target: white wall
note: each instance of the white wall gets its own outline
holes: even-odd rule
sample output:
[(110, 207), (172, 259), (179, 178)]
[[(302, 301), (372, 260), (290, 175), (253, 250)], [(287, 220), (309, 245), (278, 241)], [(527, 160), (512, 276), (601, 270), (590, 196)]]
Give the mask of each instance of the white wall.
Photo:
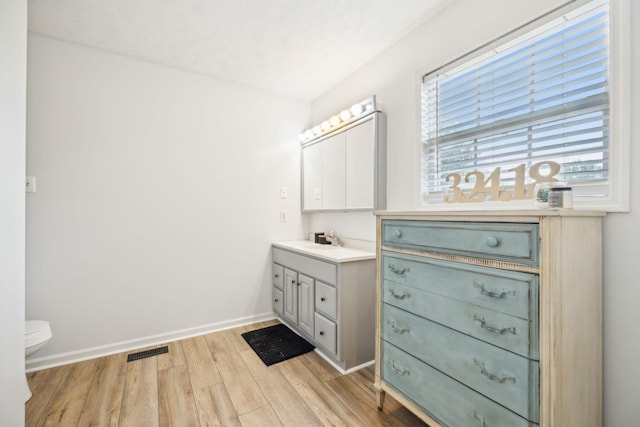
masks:
[(0, 278), (0, 426), (24, 426), (24, 319), (25, 265), (25, 206), (25, 114), (26, 110), (27, 2), (22, 0), (3, 0), (0, 5)]
[[(270, 276), (270, 241), (301, 238), (303, 225), (300, 212), (299, 145), (296, 135), (308, 124), (310, 107), (306, 102), (294, 101), (176, 69), (164, 67), (30, 34), (28, 48), (28, 113), (27, 174), (37, 176), (37, 192), (27, 196), (27, 317), (50, 320), (54, 336), (50, 344), (33, 358), (32, 368), (152, 341), (208, 330), (272, 316)], [(287, 186), (289, 198), (280, 200), (280, 186)], [(280, 223), (279, 211), (288, 211), (288, 223)]]
[[(411, 210), (417, 207), (419, 191), (418, 81), (423, 72), (429, 71), (521, 25), (564, 2), (559, 0), (520, 1), (505, 0), (459, 0), (335, 87), (312, 104), (312, 123), (316, 123), (354, 102), (375, 94), (387, 114), (388, 178), (387, 188), (388, 210)], [(635, 275), (634, 265), (637, 261), (635, 244), (640, 240), (640, 220), (638, 187), (640, 183), (640, 174), (632, 172), (631, 214), (609, 214), (605, 220), (604, 233), (604, 358), (605, 426), (618, 427), (637, 426), (640, 413), (637, 397), (640, 393), (640, 365), (637, 358), (640, 353), (640, 312), (637, 308), (640, 297), (640, 282)], [(633, 55), (631, 92), (632, 106), (631, 117), (637, 117), (640, 104), (640, 61), (637, 55)], [(632, 1), (632, 53), (640, 50), (640, 4)], [(326, 214), (314, 214), (309, 224), (346, 223), (352, 219), (329, 218)], [(640, 121), (633, 120), (630, 139), (635, 142), (640, 136)], [(640, 164), (640, 151), (631, 145), (631, 165)], [(375, 239), (375, 231), (372, 227), (359, 238)]]

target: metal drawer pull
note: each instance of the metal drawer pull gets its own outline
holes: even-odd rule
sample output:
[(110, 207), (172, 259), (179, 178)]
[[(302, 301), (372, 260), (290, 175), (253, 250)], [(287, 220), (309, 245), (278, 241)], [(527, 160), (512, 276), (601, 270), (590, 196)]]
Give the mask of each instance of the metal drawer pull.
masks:
[(391, 369), (396, 373), (401, 376), (408, 375), (406, 376), (410, 376), (410, 371), (406, 369), (400, 369), (396, 367), (394, 362), (392, 359), (388, 359)]
[(476, 411), (475, 410), (473, 414), (475, 419), (482, 422), (482, 426), (485, 427), (486, 427), (486, 422), (484, 417), (479, 415), (478, 415)]
[(480, 322), (481, 324), (480, 323), (481, 328), (485, 329), (491, 332), (498, 334), (503, 334), (506, 332), (513, 333), (511, 334), (516, 334), (516, 328), (514, 327), (509, 327), (500, 329), (487, 325), (487, 324), (484, 318), (476, 314), (474, 316), (474, 320)]
[(325, 297), (321, 297), (320, 300), (322, 302), (323, 302), (327, 299)]
[(473, 283), (473, 287), (475, 288), (479, 288), (481, 293), (482, 294), (488, 296), (492, 298), (497, 298), (501, 299), (506, 297), (508, 295), (515, 296), (516, 293), (515, 290), (505, 290), (501, 292), (487, 291), (484, 284), (479, 282), (474, 281)]
[(393, 320), (389, 320), (391, 321), (387, 321), (393, 331), (399, 334), (402, 334), (407, 333), (411, 330), (408, 327), (398, 328)]
[(494, 374), (490, 373), (486, 370), (484, 362), (480, 361), (476, 359), (473, 359), (475, 365), (479, 366), (481, 370), (481, 374), (485, 376), (491, 380), (497, 382), (501, 384), (507, 381), (512, 381), (515, 385), (516, 381), (516, 378), (512, 376), (508, 375), (504, 375), (500, 377)]
[(487, 246), (492, 247), (496, 247), (499, 245), (499, 241), (496, 237), (492, 236), (491, 236), (487, 238), (486, 242)]
[(400, 293), (402, 294), (397, 294), (395, 291), (395, 289), (389, 289), (388, 291), (391, 295), (393, 297), (401, 300), (405, 298), (409, 298), (410, 296), (410, 294), (405, 292)]
[(410, 268), (408, 267), (404, 267), (400, 269), (396, 268), (394, 264), (389, 264), (388, 267), (391, 272), (395, 274), (401, 275), (405, 275), (405, 273), (410, 272)]

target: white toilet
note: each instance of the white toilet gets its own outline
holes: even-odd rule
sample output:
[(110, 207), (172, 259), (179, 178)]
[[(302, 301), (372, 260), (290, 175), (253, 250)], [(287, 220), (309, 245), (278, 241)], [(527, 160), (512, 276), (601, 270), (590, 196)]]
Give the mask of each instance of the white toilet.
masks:
[[(52, 337), (52, 332), (49, 323), (50, 322), (38, 320), (27, 320), (25, 323), (25, 358), (27, 358), (39, 350), (45, 345), (47, 344)], [(29, 400), (32, 395), (25, 375), (25, 402)]]

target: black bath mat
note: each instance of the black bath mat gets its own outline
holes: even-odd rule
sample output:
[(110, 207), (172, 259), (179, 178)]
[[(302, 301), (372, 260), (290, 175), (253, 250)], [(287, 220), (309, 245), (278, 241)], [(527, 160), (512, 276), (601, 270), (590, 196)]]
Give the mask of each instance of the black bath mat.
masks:
[(314, 346), (282, 324), (272, 326), (248, 332), (241, 335), (261, 359), (267, 366), (284, 361), (297, 356), (304, 354), (313, 350)]

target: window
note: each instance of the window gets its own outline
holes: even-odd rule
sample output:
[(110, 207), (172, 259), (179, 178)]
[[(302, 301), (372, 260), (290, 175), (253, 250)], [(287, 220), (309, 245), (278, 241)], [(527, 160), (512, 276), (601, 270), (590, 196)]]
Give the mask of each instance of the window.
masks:
[[(545, 23), (533, 23), (537, 27), (511, 40), (498, 40), (482, 52), (467, 55), (451, 64), (423, 77), (421, 88), (422, 195), (424, 204), (442, 203), (452, 189), (452, 174), (460, 176), (459, 188), (465, 191), (472, 190), (480, 176), (507, 190), (515, 188), (516, 180), (523, 180), (522, 163), (528, 171), (532, 165), (543, 162), (537, 176), (551, 173), (547, 161), (558, 163), (561, 168), (554, 178), (573, 187), (576, 202), (583, 201), (584, 205), (595, 206), (600, 202), (612, 204), (612, 182), (619, 179), (613, 168), (621, 167), (611, 152), (617, 150), (612, 139), (612, 119), (610, 74), (610, 20), (609, 5), (606, 0), (598, 0), (585, 4)], [(516, 198), (529, 197), (535, 180), (528, 174), (524, 177), (527, 191)]]

